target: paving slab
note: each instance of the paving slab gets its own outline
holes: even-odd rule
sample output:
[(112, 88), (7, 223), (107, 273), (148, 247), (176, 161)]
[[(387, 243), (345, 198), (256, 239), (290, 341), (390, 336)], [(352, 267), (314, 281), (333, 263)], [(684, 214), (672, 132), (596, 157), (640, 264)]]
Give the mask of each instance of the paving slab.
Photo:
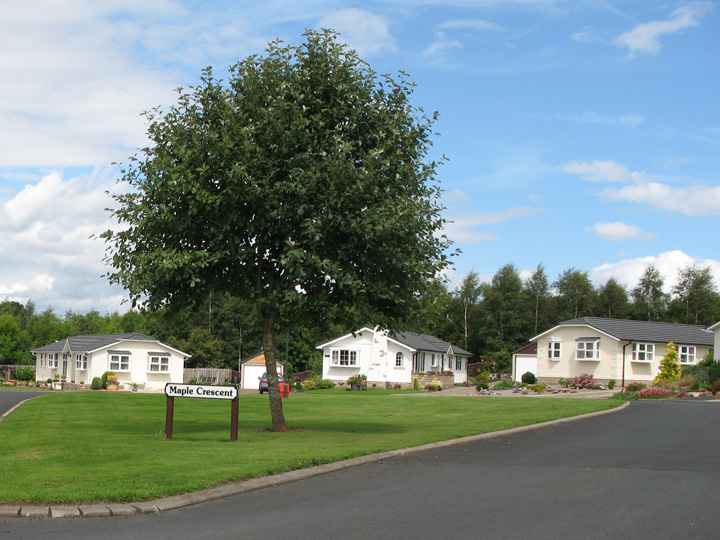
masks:
[(81, 517), (80, 509), (76, 506), (50, 506), (50, 517), (55, 518), (60, 518)]
[(108, 504), (107, 507), (110, 510), (111, 516), (128, 516), (137, 514), (137, 509), (134, 505), (130, 504)]
[(20, 511), (20, 517), (35, 518), (49, 517), (49, 507), (45, 506), (23, 506)]
[(104, 505), (94, 505), (92, 506), (83, 506), (79, 507), (80, 512), (83, 517), (110, 517), (111, 515), (110, 509)]

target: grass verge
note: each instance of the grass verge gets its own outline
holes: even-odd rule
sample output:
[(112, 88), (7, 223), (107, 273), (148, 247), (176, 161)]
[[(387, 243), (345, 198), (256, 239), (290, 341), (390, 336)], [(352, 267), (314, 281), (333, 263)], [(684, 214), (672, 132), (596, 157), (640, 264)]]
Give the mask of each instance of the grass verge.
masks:
[(29, 401), (0, 423), (0, 502), (25, 501), (60, 503), (91, 501), (136, 501), (198, 490), (240, 479), (268, 475), (367, 454), (511, 428), (616, 407), (622, 403), (614, 400), (492, 398), (396, 395), (396, 391), (374, 390), (365, 392), (325, 391), (297, 393), (283, 402), (289, 433), (266, 432), (270, 422), (267, 395), (240, 395), (239, 441), (230, 443), (230, 403), (222, 400), (175, 399), (174, 439), (164, 439), (165, 396), (156, 394), (102, 393), (80, 392), (43, 395)]

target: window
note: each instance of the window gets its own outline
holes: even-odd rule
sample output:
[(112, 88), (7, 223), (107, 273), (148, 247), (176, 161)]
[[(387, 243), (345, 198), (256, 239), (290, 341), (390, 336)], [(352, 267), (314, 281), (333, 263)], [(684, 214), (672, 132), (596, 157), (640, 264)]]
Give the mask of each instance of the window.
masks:
[(110, 354), (109, 369), (111, 371), (129, 371), (129, 354), (125, 355), (121, 354)]
[(696, 364), (696, 348), (693, 346), (680, 346), (678, 351), (679, 355), (679, 360), (681, 364)]
[(578, 340), (576, 346), (576, 360), (581, 361), (599, 361), (599, 340)]
[(431, 367), (438, 367), (438, 357), (439, 355), (432, 354), (431, 359)]
[(169, 372), (169, 355), (150, 355), (148, 362), (148, 372)]
[(87, 370), (87, 356), (79, 353), (75, 355), (76, 365), (76, 370)]
[(403, 367), (404, 363), (404, 356), (402, 352), (398, 352), (396, 355), (395, 362), (395, 367)]
[(333, 366), (357, 366), (357, 351), (349, 350), (332, 350), (331, 355), (331, 362)]
[(455, 369), (457, 370), (461, 370), (463, 369), (462, 364), (462, 358), (460, 357), (456, 357), (456, 365)]
[(48, 367), (51, 368), (57, 368), (58, 366), (58, 362), (57, 355), (54, 353), (49, 353), (48, 356)]
[(548, 341), (548, 359), (552, 361), (559, 361), (561, 358), (561, 347), (562, 341)]
[(637, 362), (652, 362), (654, 359), (654, 344), (636, 343), (633, 346), (633, 354), (632, 361)]

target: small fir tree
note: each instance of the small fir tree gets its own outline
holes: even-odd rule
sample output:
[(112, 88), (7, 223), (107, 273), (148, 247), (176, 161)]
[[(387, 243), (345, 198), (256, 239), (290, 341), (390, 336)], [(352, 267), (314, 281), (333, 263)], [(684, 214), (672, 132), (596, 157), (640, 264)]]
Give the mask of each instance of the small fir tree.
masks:
[(677, 361), (678, 359), (678, 353), (677, 348), (673, 342), (669, 342), (666, 349), (666, 354), (660, 364), (660, 371), (658, 375), (655, 379), (656, 382), (663, 380), (671, 381), (680, 379), (681, 373), (681, 368)]

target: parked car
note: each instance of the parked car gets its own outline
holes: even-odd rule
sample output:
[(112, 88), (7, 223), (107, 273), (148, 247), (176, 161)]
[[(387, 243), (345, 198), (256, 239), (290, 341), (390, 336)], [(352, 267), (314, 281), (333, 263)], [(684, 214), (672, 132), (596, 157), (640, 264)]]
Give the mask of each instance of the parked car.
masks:
[[(266, 372), (261, 375), (259, 386), (259, 390), (260, 394), (268, 391), (268, 383), (267, 374)], [(285, 382), (284, 374), (277, 373), (279, 383)]]

